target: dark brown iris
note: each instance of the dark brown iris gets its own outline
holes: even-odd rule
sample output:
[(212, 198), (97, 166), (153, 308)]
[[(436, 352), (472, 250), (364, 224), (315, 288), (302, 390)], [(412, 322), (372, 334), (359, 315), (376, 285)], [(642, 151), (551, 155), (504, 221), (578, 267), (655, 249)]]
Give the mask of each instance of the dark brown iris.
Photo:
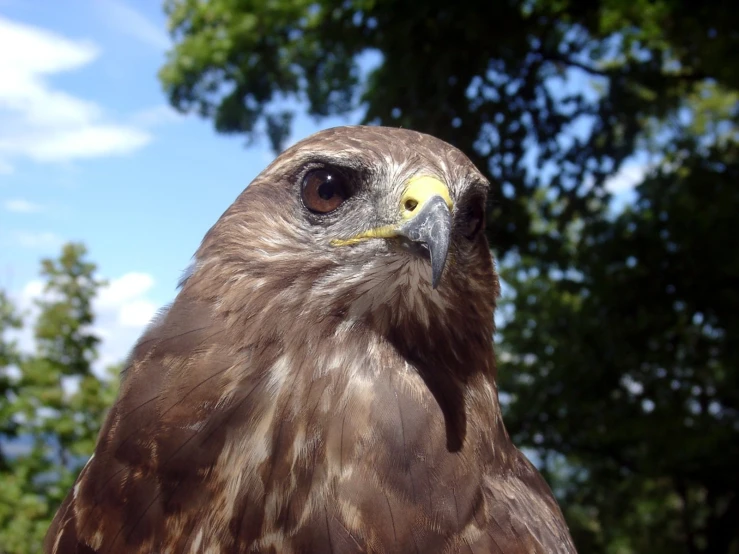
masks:
[(334, 170), (326, 169), (317, 169), (310, 172), (304, 177), (302, 187), (302, 199), (305, 206), (313, 212), (323, 214), (331, 212), (338, 208), (348, 197), (348, 190), (345, 179), (341, 174)]

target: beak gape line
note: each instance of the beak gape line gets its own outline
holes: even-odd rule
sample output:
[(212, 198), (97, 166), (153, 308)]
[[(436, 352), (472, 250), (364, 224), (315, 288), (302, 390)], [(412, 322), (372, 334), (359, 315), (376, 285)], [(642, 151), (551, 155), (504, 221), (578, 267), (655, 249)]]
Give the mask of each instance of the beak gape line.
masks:
[(397, 225), (391, 225), (372, 229), (348, 239), (338, 239), (331, 242), (335, 246), (346, 246), (374, 238), (392, 238), (403, 237), (411, 241), (425, 246), (428, 250), (432, 272), (432, 288), (437, 288), (442, 276), (449, 250), (452, 227), (452, 212), (453, 205), (447, 186), (435, 177), (421, 176), (410, 180), (402, 196), (400, 204), (400, 217), (402, 221)]

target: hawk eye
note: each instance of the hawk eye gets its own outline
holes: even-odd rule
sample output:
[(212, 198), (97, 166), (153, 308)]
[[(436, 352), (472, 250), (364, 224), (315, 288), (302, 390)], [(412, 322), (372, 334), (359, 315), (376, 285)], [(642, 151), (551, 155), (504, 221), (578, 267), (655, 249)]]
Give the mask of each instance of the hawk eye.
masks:
[(302, 186), (302, 199), (306, 208), (316, 213), (325, 214), (333, 211), (339, 207), (346, 199), (349, 195), (346, 179), (337, 171), (323, 168), (310, 171), (303, 179)]
[(473, 239), (479, 232), (482, 227), (484, 219), (484, 211), (482, 205), (479, 201), (473, 201), (466, 206), (462, 211), (460, 215), (460, 231), (467, 239)]

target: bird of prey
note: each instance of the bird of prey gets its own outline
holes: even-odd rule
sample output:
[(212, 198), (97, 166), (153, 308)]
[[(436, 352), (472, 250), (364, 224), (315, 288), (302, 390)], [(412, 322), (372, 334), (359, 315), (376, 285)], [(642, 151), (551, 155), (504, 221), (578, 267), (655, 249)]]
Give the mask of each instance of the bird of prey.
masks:
[(101, 429), (95, 451), (55, 516), (46, 538), (45, 553), (86, 553), (295, 553), (575, 553), (568, 528), (546, 482), (512, 443), (502, 420), (496, 385), (493, 314), (499, 287), (483, 226), (488, 182), (463, 153), (439, 139), (410, 130), (350, 125), (321, 131), (286, 150), (250, 184), (207, 233), (171, 307), (155, 319), (133, 349), (122, 376), (119, 395)]

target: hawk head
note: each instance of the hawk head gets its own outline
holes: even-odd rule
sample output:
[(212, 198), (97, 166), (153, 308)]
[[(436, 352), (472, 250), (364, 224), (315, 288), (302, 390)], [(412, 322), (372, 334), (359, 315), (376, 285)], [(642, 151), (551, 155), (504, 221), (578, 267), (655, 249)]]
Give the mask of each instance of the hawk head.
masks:
[(498, 286), (489, 249), (483, 230), (488, 182), (463, 153), (435, 137), (408, 130), (382, 127), (349, 126), (324, 130), (289, 148), (254, 180), (207, 235), (197, 256), (197, 271), (213, 274), (212, 282), (241, 292), (241, 298), (249, 302), (248, 296), (273, 297), (270, 308), (290, 315), (303, 314), (313, 317), (341, 317), (346, 326), (360, 321), (371, 323), (385, 334), (400, 326), (419, 327), (420, 334), (439, 325), (458, 332), (474, 327), (491, 338), (492, 317)]

